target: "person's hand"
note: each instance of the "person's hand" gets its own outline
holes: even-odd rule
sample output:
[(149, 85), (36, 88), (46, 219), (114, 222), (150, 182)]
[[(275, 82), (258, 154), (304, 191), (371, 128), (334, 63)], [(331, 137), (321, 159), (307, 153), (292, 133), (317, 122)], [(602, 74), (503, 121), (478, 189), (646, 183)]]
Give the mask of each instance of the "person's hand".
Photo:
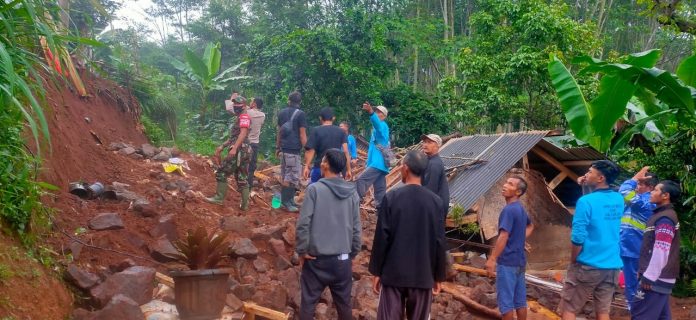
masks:
[(435, 282), (435, 284), (433, 288), (432, 289), (432, 294), (434, 295), (438, 295), (441, 291), (442, 287), (440, 282)]
[(233, 92), (231, 96), (230, 100), (232, 100), (236, 99), (239, 95), (237, 92)]
[(584, 175), (579, 177), (578, 176), (577, 183), (580, 185), (584, 185), (586, 181), (586, 177)]
[(532, 249), (532, 247), (529, 243), (525, 241), (525, 251), (528, 253), (530, 253)]
[(647, 178), (646, 175), (648, 172), (650, 168), (649, 166), (645, 166), (634, 175), (633, 180), (638, 181), (640, 181)]
[(234, 158), (232, 157), (236, 156), (237, 152), (238, 151), (236, 146), (231, 146), (228, 152), (228, 158)]
[(495, 269), (496, 264), (495, 260), (491, 259), (488, 259), (485, 265), (485, 267), (487, 274), (488, 277), (495, 277), (496, 274)]
[(305, 166), (303, 170), (303, 178), (305, 179), (309, 179), (309, 177), (310, 171), (309, 166)]
[(345, 180), (350, 181), (353, 179), (353, 175), (351, 171), (349, 169), (346, 173), (346, 175)]
[(224, 147), (220, 146), (218, 147), (217, 147), (213, 157), (213, 161), (217, 166), (221, 165), (221, 153)]
[(302, 268), (306, 260), (314, 260), (317, 258), (308, 254), (304, 254), (299, 256), (300, 267)]
[(353, 166), (357, 165), (358, 161), (358, 159), (352, 159), (351, 161), (351, 165)]
[(381, 286), (380, 277), (375, 276), (373, 279), (373, 291), (375, 294), (379, 294), (380, 292)]
[(371, 113), (373, 110), (372, 111), (372, 106), (368, 103), (370, 102), (364, 102), (362, 106), (362, 108), (363, 110)]

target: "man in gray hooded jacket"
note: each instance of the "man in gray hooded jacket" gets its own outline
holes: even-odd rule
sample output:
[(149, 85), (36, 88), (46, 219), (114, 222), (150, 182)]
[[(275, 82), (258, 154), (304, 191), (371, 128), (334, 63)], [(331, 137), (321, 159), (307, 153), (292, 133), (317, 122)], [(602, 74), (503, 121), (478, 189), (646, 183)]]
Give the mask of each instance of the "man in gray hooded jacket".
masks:
[(361, 246), (361, 225), (359, 211), (359, 198), (355, 185), (341, 178), (341, 173), (346, 165), (345, 153), (337, 149), (328, 149), (325, 154), (320, 165), (323, 178), (307, 187), (296, 229), (296, 251), (299, 255), (302, 267), (301, 276), (301, 302), (299, 316), (301, 320), (314, 319), (315, 307), (325, 287), (329, 286), (340, 320), (352, 319), (351, 295), (352, 281), (352, 266), (351, 259), (357, 255)]

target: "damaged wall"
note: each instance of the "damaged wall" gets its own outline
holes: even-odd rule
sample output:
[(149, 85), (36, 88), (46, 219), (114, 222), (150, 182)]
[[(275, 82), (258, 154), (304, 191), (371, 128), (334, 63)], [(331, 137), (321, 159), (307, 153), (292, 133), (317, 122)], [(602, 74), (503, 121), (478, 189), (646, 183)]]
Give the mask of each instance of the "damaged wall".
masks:
[(548, 187), (544, 180), (543, 175), (536, 171), (532, 170), (524, 172), (520, 169), (512, 169), (507, 173), (477, 201), (480, 209), (479, 216), (481, 229), (486, 240), (490, 240), (498, 235), (498, 220), (500, 213), (505, 205), (505, 200), (501, 194), (502, 187), (507, 178), (516, 175), (522, 175), (528, 183), (527, 193), (520, 199), (527, 212), (535, 225), (535, 230), (528, 240), (533, 249), (528, 256), (529, 268), (534, 270), (557, 269), (566, 269), (570, 256), (570, 228), (572, 221), (572, 216), (568, 210)]

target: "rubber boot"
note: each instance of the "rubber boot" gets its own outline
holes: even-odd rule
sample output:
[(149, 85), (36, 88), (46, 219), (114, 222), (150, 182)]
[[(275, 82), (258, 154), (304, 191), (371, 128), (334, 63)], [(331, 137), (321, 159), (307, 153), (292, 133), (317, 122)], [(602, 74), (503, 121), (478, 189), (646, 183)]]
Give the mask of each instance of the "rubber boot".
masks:
[(289, 189), (288, 193), (289, 197), (289, 201), (293, 206), (298, 208), (300, 207), (295, 201), (296, 188), (294, 187), (288, 187)]
[(298, 212), (299, 210), (293, 203), (294, 194), (295, 192), (294, 187), (283, 187), (281, 193), (281, 198), (283, 201), (282, 203), (285, 208), (286, 211), (291, 212)]
[(249, 207), (250, 192), (250, 188), (251, 187), (247, 186), (246, 187), (242, 187), (240, 190), (241, 196), (241, 200), (240, 209), (243, 211), (247, 211)]
[(205, 199), (207, 202), (219, 205), (223, 205), (223, 201), (226, 195), (228, 188), (228, 186), (226, 182), (217, 182), (217, 188), (216, 195), (212, 197), (206, 198)]

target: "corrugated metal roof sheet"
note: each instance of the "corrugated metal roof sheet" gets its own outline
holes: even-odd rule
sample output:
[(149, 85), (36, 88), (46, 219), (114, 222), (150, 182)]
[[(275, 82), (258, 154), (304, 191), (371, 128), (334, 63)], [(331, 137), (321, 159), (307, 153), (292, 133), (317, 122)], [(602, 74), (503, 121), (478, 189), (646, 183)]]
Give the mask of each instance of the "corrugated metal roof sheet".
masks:
[(529, 132), (510, 133), (495, 135), (476, 135), (453, 139), (443, 146), (440, 152), (445, 168), (449, 169), (468, 162), (467, 158), (478, 158), (484, 162), (468, 168), (458, 173), (449, 183), (452, 202), (460, 205), (467, 209), (471, 208), (479, 197), (483, 195), (517, 162), (532, 148), (546, 136), (547, 131), (533, 131)]
[(601, 160), (606, 158), (603, 154), (590, 147), (584, 147), (562, 148), (558, 146), (551, 141), (547, 141), (547, 139), (543, 139), (539, 144), (539, 146), (556, 159), (560, 161), (592, 160)]

